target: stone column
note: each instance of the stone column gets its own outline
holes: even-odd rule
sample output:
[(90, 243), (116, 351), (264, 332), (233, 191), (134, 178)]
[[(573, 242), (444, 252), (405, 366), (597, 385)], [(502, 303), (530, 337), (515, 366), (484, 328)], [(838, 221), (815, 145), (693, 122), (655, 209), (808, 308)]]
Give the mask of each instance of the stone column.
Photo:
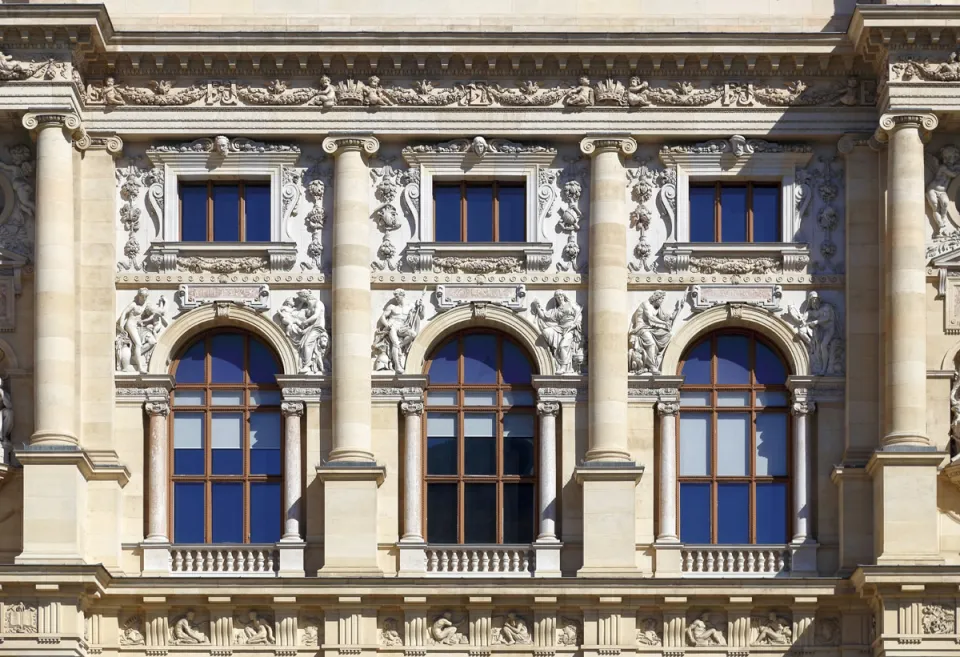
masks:
[(815, 402), (803, 400), (795, 400), (790, 408), (793, 416), (793, 460), (792, 487), (794, 530), (793, 543), (806, 543), (811, 541), (810, 532), (810, 454), (809, 417), (815, 410)]
[(625, 171), (620, 158), (621, 151), (627, 155), (634, 153), (637, 147), (636, 141), (625, 134), (587, 136), (580, 144), (583, 153), (592, 156), (590, 199), (589, 231), (587, 343), (589, 347), (588, 381), (590, 396), (588, 405), (589, 423), (589, 448), (586, 454), (586, 461), (631, 461), (627, 445), (627, 342), (628, 338), (627, 259), (628, 212), (626, 205)]
[(170, 411), (169, 401), (147, 401), (144, 407), (149, 419), (148, 468), (148, 531), (145, 543), (169, 543), (168, 524), (169, 511), (168, 494), (169, 477), (168, 472), (169, 449), (168, 442), (168, 418)]
[(77, 445), (75, 404), (77, 291), (75, 284), (75, 246), (74, 185), (72, 135), (81, 130), (79, 117), (71, 113), (29, 113), (23, 117), (24, 128), (36, 131), (37, 152), (36, 195), (35, 274), (36, 308), (34, 368), (35, 396), (34, 407), (35, 429), (31, 437), (31, 444)]
[(422, 526), (422, 479), (423, 473), (421, 440), (422, 438), (421, 423), (424, 406), (422, 401), (406, 401), (401, 403), (401, 409), (404, 416), (404, 489), (403, 534), (400, 542), (423, 543)]
[(328, 136), (323, 142), (324, 151), (335, 156), (332, 283), (332, 373), (333, 445), (329, 460), (333, 462), (374, 461), (371, 444), (371, 311), (369, 229), (371, 221), (369, 203), (370, 174), (363, 156), (378, 152), (379, 141), (371, 135)]
[(301, 423), (305, 408), (304, 402), (299, 401), (284, 401), (281, 406), (285, 427), (284, 450), (284, 502), (285, 520), (283, 540), (301, 542), (300, 527), (302, 486), (302, 468)]
[(926, 430), (926, 345), (925, 332), (917, 327), (917, 320), (926, 316), (926, 286), (924, 148), (920, 129), (933, 130), (938, 123), (934, 115), (884, 115), (879, 126), (888, 133), (887, 224), (887, 266), (886, 400), (889, 410), (882, 443), (883, 448), (894, 445), (930, 445)]
[(561, 406), (555, 401), (540, 401), (537, 406), (537, 411), (540, 417), (540, 453), (539, 488), (539, 534), (536, 542), (557, 542), (556, 527), (557, 461), (556, 434), (556, 418)]
[(660, 418), (660, 442), (659, 513), (659, 532), (657, 538), (658, 542), (675, 543), (679, 541), (677, 533), (677, 468), (676, 423), (679, 406), (679, 402), (657, 402), (657, 408)]

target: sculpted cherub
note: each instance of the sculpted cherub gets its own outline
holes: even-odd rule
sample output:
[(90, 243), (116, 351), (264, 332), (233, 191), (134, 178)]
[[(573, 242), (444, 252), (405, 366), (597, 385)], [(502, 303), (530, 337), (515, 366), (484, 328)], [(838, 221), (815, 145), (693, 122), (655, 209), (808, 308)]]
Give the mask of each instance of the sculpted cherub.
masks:
[(635, 76), (630, 78), (627, 88), (626, 99), (626, 104), (631, 107), (645, 107), (651, 104), (647, 97), (647, 91), (649, 88), (649, 83), (645, 81), (641, 81), (639, 77)]
[(313, 104), (326, 108), (330, 108), (336, 106), (336, 90), (328, 76), (324, 75), (319, 79), (318, 92), (313, 102)]
[(948, 189), (952, 181), (960, 172), (960, 148), (952, 145), (947, 145), (941, 149), (939, 161), (933, 156), (929, 156), (935, 164), (936, 172), (926, 191), (927, 202), (931, 209), (935, 225), (935, 237), (952, 234), (957, 231), (949, 219), (949, 206), (951, 201), (948, 194)]

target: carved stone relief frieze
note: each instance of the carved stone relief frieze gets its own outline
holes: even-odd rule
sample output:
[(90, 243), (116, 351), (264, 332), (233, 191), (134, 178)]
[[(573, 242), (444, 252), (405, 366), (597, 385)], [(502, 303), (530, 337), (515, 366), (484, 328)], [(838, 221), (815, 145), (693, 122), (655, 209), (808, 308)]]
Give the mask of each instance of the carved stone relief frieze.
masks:
[(576, 619), (565, 617), (561, 617), (557, 619), (556, 638), (556, 644), (562, 646), (578, 646), (582, 631), (580, 622)]
[(25, 144), (15, 144), (7, 147), (0, 158), (0, 224), (0, 247), (22, 256), (29, 261), (33, 258), (35, 231), (35, 184), (36, 164), (33, 149)]
[(921, 625), (923, 634), (936, 635), (947, 635), (956, 633), (956, 623), (955, 610), (950, 606), (943, 604), (925, 604), (921, 610)]
[(8, 55), (0, 50), (0, 81), (23, 81), (30, 80), (45, 81), (70, 80), (74, 78), (73, 74), (75, 70), (70, 62), (46, 55), (20, 56)]
[(691, 309), (695, 312), (701, 312), (717, 305), (730, 304), (739, 304), (752, 305), (773, 312), (778, 312), (782, 310), (780, 303), (782, 299), (782, 286), (774, 284), (761, 284), (709, 285), (702, 284), (692, 286), (688, 292)]
[(662, 623), (659, 619), (648, 616), (642, 618), (637, 621), (636, 639), (637, 644), (645, 646), (661, 646), (663, 642), (663, 632)]
[(373, 343), (373, 371), (392, 371), (398, 374), (405, 373), (406, 359), (413, 341), (419, 333), (422, 320), (424, 319), (424, 298), (419, 298), (410, 305), (406, 300), (405, 290), (397, 289), (390, 300), (386, 303), (378, 320)]
[(721, 628), (726, 626), (721, 615), (706, 612), (693, 616), (688, 620), (685, 636), (687, 645), (694, 647), (726, 646), (727, 642), (724, 633)]
[(383, 618), (378, 629), (378, 645), (386, 647), (397, 647), (403, 645), (403, 623), (393, 616)]
[(664, 168), (651, 165), (649, 160), (635, 160), (637, 167), (628, 167), (626, 171), (628, 192), (632, 206), (630, 213), (630, 226), (636, 230), (638, 235), (628, 267), (635, 272), (649, 272), (655, 269), (654, 261), (663, 244), (676, 232), (676, 170), (672, 168)]
[(514, 310), (522, 310), (525, 306), (526, 289), (525, 285), (457, 284), (453, 285), (438, 285), (434, 294), (439, 311), (447, 310), (465, 304), (493, 304)]
[(323, 624), (321, 619), (315, 616), (304, 616), (300, 621), (299, 625), (303, 632), (301, 641), (302, 645), (309, 647), (317, 647), (322, 644), (323, 628)]
[(215, 303), (231, 303), (243, 306), (259, 311), (264, 311), (270, 309), (270, 290), (268, 285), (245, 285), (185, 284), (179, 286), (175, 298), (182, 312), (204, 305)]
[(378, 230), (382, 235), (376, 258), (371, 264), (371, 268), (376, 271), (397, 271), (404, 261), (398, 256), (404, 245), (391, 236), (395, 234), (402, 236), (401, 229), (406, 218), (411, 240), (416, 234), (419, 226), (420, 204), (420, 170), (416, 166), (406, 169), (396, 169), (388, 164), (371, 168), (371, 176), (374, 186), (374, 194), (376, 205), (372, 217)]
[(491, 631), (490, 645), (529, 645), (533, 643), (533, 639), (527, 619), (518, 613), (511, 611), (502, 616), (494, 616)]
[(638, 76), (623, 78), (607, 77), (596, 81), (583, 74), (572, 78), (547, 80), (521, 80), (506, 86), (495, 80), (420, 80), (386, 83), (377, 75), (368, 76), (365, 80), (348, 77), (334, 81), (325, 74), (312, 83), (277, 79), (264, 83), (252, 83), (239, 79), (147, 80), (119, 83), (110, 75), (87, 85), (84, 98), (88, 105), (179, 107), (191, 105), (222, 106), (310, 106), (326, 109), (336, 107), (381, 108), (387, 107), (472, 108), (563, 107), (581, 109), (596, 107), (630, 109), (658, 107), (834, 107), (871, 105), (875, 103), (875, 81), (853, 77), (833, 78), (715, 81), (693, 81), (643, 80)]
[(407, 156), (422, 153), (470, 153), (481, 159), (489, 153), (496, 154), (543, 153), (556, 153), (556, 149), (544, 145), (533, 143), (519, 143), (504, 139), (487, 139), (481, 136), (477, 136), (472, 139), (457, 139), (447, 142), (423, 144), (408, 146), (403, 149), (403, 154)]
[(137, 614), (133, 614), (120, 621), (120, 629), (119, 642), (121, 646), (142, 646), (145, 642), (143, 633), (144, 625), (144, 619), (142, 615)]
[[(841, 227), (842, 209), (839, 205), (839, 196), (844, 183), (844, 174), (841, 161), (837, 156), (818, 158), (805, 168), (796, 170), (795, 202), (797, 215), (800, 219), (800, 232), (810, 245), (815, 256), (810, 268), (810, 273), (821, 274), (842, 273), (843, 267), (838, 258), (838, 240), (835, 234)], [(787, 240), (792, 240), (794, 236), (788, 236)]]
[(932, 61), (929, 57), (922, 60), (909, 56), (899, 60), (892, 60), (890, 64), (890, 81), (919, 81), (952, 82), (960, 81), (960, 52), (956, 51), (950, 53), (944, 58)]
[(300, 374), (326, 374), (330, 368), (328, 357), (330, 346), (330, 338), (326, 327), (325, 307), (316, 294), (308, 290), (301, 290), (293, 296), (284, 301), (277, 313), (275, 318), (298, 352)]
[(789, 305), (781, 317), (790, 324), (797, 337), (806, 347), (810, 356), (810, 370), (813, 375), (832, 376), (843, 375), (845, 368), (845, 345), (843, 325), (836, 306), (822, 299), (816, 291), (809, 291), (805, 302), (798, 307)]
[(556, 374), (581, 374), (586, 359), (585, 336), (583, 329), (583, 310), (565, 291), (557, 290), (554, 294), (552, 301), (546, 306), (542, 306), (536, 298), (531, 304), (530, 311), (534, 318), (535, 325), (539, 330), (554, 360)]
[(456, 618), (451, 611), (446, 611), (432, 619), (429, 627), (427, 644), (431, 645), (464, 645), (469, 642), (466, 630), (466, 618)]
[(38, 610), (36, 605), (23, 602), (18, 602), (4, 605), (3, 629), (3, 633), (8, 634), (29, 634), (38, 632)]
[(186, 613), (180, 616), (169, 625), (169, 644), (179, 646), (209, 644), (210, 640), (208, 634), (202, 627), (207, 624), (196, 621), (194, 610), (188, 610)]
[(684, 302), (679, 299), (670, 311), (664, 305), (666, 294), (663, 290), (657, 290), (646, 300), (641, 303), (633, 315), (629, 332), (628, 366), (630, 373), (658, 375), (663, 354), (672, 336), (673, 328)]
[(772, 142), (761, 139), (749, 139), (739, 135), (734, 135), (728, 139), (716, 139), (703, 142), (666, 145), (661, 148), (661, 153), (714, 154), (728, 154), (734, 157), (739, 158), (757, 153), (808, 153), (812, 151), (812, 147), (806, 144)]
[(234, 631), (233, 644), (238, 645), (275, 645), (276, 641), (273, 628), (273, 620), (265, 617), (255, 610), (251, 610), (246, 615), (234, 617)]
[(175, 144), (162, 144), (153, 146), (148, 152), (165, 153), (209, 153), (224, 156), (234, 153), (299, 153), (300, 149), (298, 145), (283, 143), (266, 143), (244, 138), (232, 138), (220, 135), (213, 138), (203, 138), (192, 141)]
[(148, 300), (149, 290), (141, 287), (137, 292), (133, 300), (124, 307), (117, 321), (115, 347), (116, 371), (121, 372), (136, 372), (145, 373), (160, 333), (168, 326), (169, 320), (166, 315), (166, 299), (162, 295), (155, 304)]
[(764, 616), (757, 616), (751, 617), (750, 630), (750, 645), (755, 646), (767, 645), (772, 646), (793, 644), (793, 633), (790, 620), (779, 615), (775, 612), (770, 612)]

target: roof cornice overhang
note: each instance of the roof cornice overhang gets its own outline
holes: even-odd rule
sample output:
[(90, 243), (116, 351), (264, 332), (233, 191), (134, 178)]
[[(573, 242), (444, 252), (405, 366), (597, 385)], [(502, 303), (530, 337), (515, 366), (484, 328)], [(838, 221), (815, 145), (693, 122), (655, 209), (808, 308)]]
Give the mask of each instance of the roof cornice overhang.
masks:
[(57, 36), (64, 35), (71, 43), (89, 47), (96, 51), (103, 51), (115, 36), (115, 31), (106, 7), (102, 4), (69, 5), (65, 4), (45, 5), (5, 5), (0, 6), (0, 29), (20, 31), (22, 40), (28, 41), (34, 31), (39, 31), (46, 42), (53, 42)]
[[(936, 6), (926, 5), (910, 6), (888, 5), (857, 5), (850, 22), (847, 32), (848, 41), (857, 51), (864, 54), (884, 50), (896, 41), (908, 45), (925, 43), (943, 47), (953, 47), (958, 41), (960, 32), (960, 6)], [(948, 42), (941, 39), (945, 31), (953, 32), (953, 38)]]

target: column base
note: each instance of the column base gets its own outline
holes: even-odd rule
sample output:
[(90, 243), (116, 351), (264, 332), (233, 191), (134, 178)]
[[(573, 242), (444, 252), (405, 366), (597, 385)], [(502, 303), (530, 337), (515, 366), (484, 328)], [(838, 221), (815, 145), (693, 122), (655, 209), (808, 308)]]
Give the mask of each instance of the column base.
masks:
[(399, 554), (399, 568), (398, 577), (423, 577), (426, 573), (427, 564), (425, 551), (426, 545), (422, 540), (417, 542), (411, 541), (405, 541), (402, 539), (398, 544)]
[[(867, 467), (867, 473), (873, 480), (874, 520), (874, 550), (877, 565), (923, 565), (940, 564), (944, 562), (940, 549), (939, 514), (937, 502), (938, 468), (947, 455), (928, 446), (897, 445), (874, 453)], [(904, 495), (903, 491), (910, 491), (910, 495)]]
[(305, 577), (304, 558), (304, 554), (306, 543), (298, 538), (290, 540), (283, 539), (276, 545), (279, 555), (279, 566), (278, 577)]
[(586, 462), (574, 470), (577, 482), (583, 486), (583, 565), (577, 573), (578, 577), (637, 577), (642, 575), (637, 565), (636, 548), (636, 487), (645, 469), (633, 462), (607, 462)]
[(324, 563), (317, 576), (346, 577), (383, 576), (378, 564), (377, 501), (378, 488), (385, 478), (385, 468), (372, 462), (336, 462), (317, 466), (317, 473), (324, 486)]
[(662, 541), (658, 540), (654, 545), (654, 576), (675, 578), (682, 576), (682, 545), (678, 541), (674, 542)]
[(143, 556), (142, 576), (166, 576), (170, 574), (170, 542), (151, 541), (148, 539), (141, 544)]
[(534, 577), (539, 578), (556, 578), (561, 577), (560, 563), (560, 559), (562, 544), (555, 538), (548, 539), (539, 539), (532, 545), (535, 556), (535, 564)]
[(817, 542), (809, 539), (801, 542), (791, 542), (788, 546), (791, 555), (790, 564), (790, 576), (814, 576), (818, 575), (817, 552), (819, 546)]

